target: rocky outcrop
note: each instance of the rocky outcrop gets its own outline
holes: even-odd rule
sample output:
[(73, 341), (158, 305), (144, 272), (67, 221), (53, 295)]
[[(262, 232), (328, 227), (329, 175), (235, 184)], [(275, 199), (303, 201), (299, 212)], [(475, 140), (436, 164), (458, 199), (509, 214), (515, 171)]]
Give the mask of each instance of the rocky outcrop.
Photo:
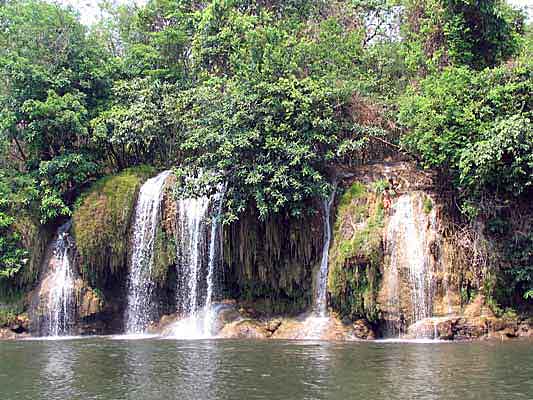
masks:
[(529, 320), (521, 320), (517, 318), (499, 318), (492, 316), (469, 317), (463, 316), (453, 316), (451, 317), (429, 318), (417, 322), (409, 327), (404, 339), (417, 339), (424, 338), (444, 340), (469, 340), (487, 338), (505, 339), (523, 337), (533, 337), (533, 326)]
[(260, 221), (256, 210), (251, 209), (224, 230), (224, 285), (227, 295), (241, 302), (252, 302), (256, 308), (270, 314), (282, 313), (293, 314), (306, 310), (312, 301), (314, 268), (318, 266), (322, 252), (323, 226), (320, 213), (300, 218), (285, 216), (270, 217), (265, 221)]

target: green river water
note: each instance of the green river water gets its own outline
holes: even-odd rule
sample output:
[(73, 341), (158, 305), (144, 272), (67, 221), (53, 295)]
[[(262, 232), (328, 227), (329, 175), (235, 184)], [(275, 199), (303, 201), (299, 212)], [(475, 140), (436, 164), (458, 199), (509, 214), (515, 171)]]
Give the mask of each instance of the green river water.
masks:
[(269, 399), (462, 399), (533, 399), (533, 341), (450, 343), (407, 343), (373, 342), (342, 343), (328, 342), (210, 340), (206, 341), (180, 341), (159, 339), (123, 340), (119, 336), (68, 340), (40, 340), (0, 342), (0, 400), (44, 399), (140, 399), (196, 399)]

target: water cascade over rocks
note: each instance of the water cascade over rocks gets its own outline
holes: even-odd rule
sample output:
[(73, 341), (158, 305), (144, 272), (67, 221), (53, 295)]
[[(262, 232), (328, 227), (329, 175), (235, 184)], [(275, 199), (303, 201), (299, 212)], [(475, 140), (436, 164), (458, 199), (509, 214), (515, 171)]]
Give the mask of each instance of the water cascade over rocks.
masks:
[(46, 336), (63, 336), (70, 335), (75, 318), (75, 273), (69, 252), (72, 246), (72, 240), (68, 232), (71, 226), (70, 221), (61, 226), (58, 230), (56, 239), (52, 243), (53, 252), (47, 265), (47, 270), (39, 290), (39, 297), (41, 314), (39, 330), (41, 335)]
[(219, 235), (221, 208), (223, 198), (222, 191), (210, 197), (191, 198), (178, 200), (178, 222), (177, 253), (178, 257), (177, 274), (178, 278), (177, 299), (177, 308), (181, 319), (171, 327), (170, 336), (185, 339), (195, 339), (211, 337), (214, 333), (215, 311), (213, 305), (213, 299), (216, 294), (217, 266), (220, 259), (220, 239)]
[(328, 275), (329, 249), (330, 247), (332, 234), (331, 227), (331, 210), (334, 200), (337, 187), (337, 181), (334, 181), (332, 191), (329, 198), (325, 199), (323, 204), (324, 208), (323, 222), (324, 224), (324, 240), (320, 267), (317, 273), (315, 284), (315, 292), (313, 309), (313, 313), (306, 322), (307, 328), (307, 338), (312, 339), (320, 338), (321, 335), (328, 323), (327, 285)]
[(386, 245), (389, 256), (389, 262), (386, 268), (384, 279), (384, 288), (386, 292), (385, 308), (388, 334), (392, 336), (398, 336), (405, 328), (406, 322), (411, 324), (432, 316), (433, 293), (434, 289), (433, 276), (435, 269), (435, 261), (431, 251), (437, 234), (435, 210), (424, 207), (425, 194), (418, 192), (413, 192), (408, 194), (401, 195), (394, 204), (392, 214), (386, 230)]
[(140, 334), (145, 332), (153, 312), (152, 296), (154, 285), (152, 278), (153, 254), (156, 231), (160, 218), (160, 209), (165, 182), (171, 171), (164, 171), (155, 177), (146, 181), (141, 187), (136, 206), (133, 228), (132, 248), (128, 286), (128, 303), (126, 313), (126, 334)]

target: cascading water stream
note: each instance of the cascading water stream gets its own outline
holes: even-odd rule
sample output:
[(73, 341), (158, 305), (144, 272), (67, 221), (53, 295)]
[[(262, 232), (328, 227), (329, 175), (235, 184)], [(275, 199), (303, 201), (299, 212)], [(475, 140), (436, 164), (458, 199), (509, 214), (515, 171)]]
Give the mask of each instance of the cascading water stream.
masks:
[(155, 177), (148, 180), (141, 187), (137, 201), (133, 229), (132, 249), (128, 287), (128, 301), (125, 324), (127, 334), (137, 334), (144, 333), (148, 325), (153, 311), (152, 296), (154, 284), (152, 278), (153, 256), (154, 244), (157, 226), (160, 218), (160, 209), (165, 181), (172, 172), (164, 171)]
[(58, 233), (53, 252), (54, 268), (51, 274), (45, 280), (48, 291), (46, 309), (47, 310), (45, 327), (43, 332), (45, 336), (64, 336), (70, 334), (72, 325), (74, 321), (74, 298), (75, 280), (74, 273), (69, 256), (69, 250), (71, 246), (70, 238), (68, 232), (72, 222), (68, 222), (59, 228)]
[(207, 231), (207, 227), (205, 221), (209, 205), (209, 198), (205, 197), (193, 199), (183, 199), (179, 200), (178, 208), (179, 226), (178, 253), (180, 261), (178, 275), (180, 278), (181, 284), (177, 294), (179, 304), (181, 309), (181, 313), (189, 318), (191, 323), (189, 327), (193, 336), (197, 333), (198, 315), (200, 309), (199, 300), (199, 288), (203, 263), (205, 259), (205, 240)]
[(320, 267), (316, 281), (316, 287), (314, 311), (318, 316), (323, 318), (327, 316), (327, 288), (328, 272), (329, 250), (332, 235), (330, 218), (331, 214), (331, 208), (333, 204), (337, 184), (335, 180), (333, 184), (333, 190), (328, 199), (324, 200), (324, 241)]
[(330, 320), (328, 316), (327, 297), (328, 268), (329, 256), (329, 250), (332, 236), (330, 219), (331, 217), (331, 211), (338, 182), (334, 181), (332, 191), (329, 198), (325, 199), (323, 204), (324, 208), (323, 220), (324, 240), (320, 267), (315, 278), (315, 291), (313, 308), (313, 312), (306, 320), (304, 330), (305, 339), (320, 339)]
[(204, 307), (204, 321), (203, 334), (210, 336), (213, 334), (214, 324), (216, 315), (212, 305), (213, 298), (216, 291), (215, 282), (216, 282), (215, 271), (217, 263), (217, 255), (216, 251), (218, 246), (218, 229), (220, 225), (220, 219), (222, 212), (222, 207), (224, 194), (224, 190), (220, 193), (216, 194), (214, 200), (218, 203), (216, 207), (216, 215), (212, 218), (211, 225), (208, 265), (207, 286), (207, 290), (206, 299)]
[[(220, 192), (209, 198), (205, 197), (180, 200), (178, 206), (178, 227), (179, 231), (177, 239), (178, 267), (178, 288), (177, 297), (178, 309), (182, 317), (171, 329), (171, 335), (178, 338), (189, 339), (207, 338), (212, 336), (215, 313), (212, 303), (215, 292), (216, 265), (219, 258), (217, 253), (219, 220), (222, 209), (223, 194)], [(206, 224), (211, 216), (211, 225)]]
[[(421, 195), (416, 193), (400, 196), (394, 206), (394, 213), (390, 219), (387, 230), (387, 247), (390, 257), (388, 277), (389, 297), (387, 303), (391, 316), (392, 322), (388, 329), (394, 333), (400, 333), (404, 318), (413, 323), (432, 316), (432, 278), (429, 234), (435, 231), (435, 215), (434, 211), (427, 213), (423, 211)], [(409, 288), (411, 308), (411, 315), (404, 316), (400, 309), (400, 284), (401, 276), (406, 276)]]

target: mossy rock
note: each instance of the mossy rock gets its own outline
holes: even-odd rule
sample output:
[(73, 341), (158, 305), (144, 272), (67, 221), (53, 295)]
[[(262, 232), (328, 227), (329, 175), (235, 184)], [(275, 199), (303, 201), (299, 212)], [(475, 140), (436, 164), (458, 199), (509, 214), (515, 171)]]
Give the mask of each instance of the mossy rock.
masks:
[(312, 303), (312, 291), (313, 270), (320, 261), (323, 241), (322, 222), (320, 213), (298, 217), (283, 215), (272, 216), (263, 221), (259, 220), (257, 210), (251, 208), (234, 223), (224, 228), (224, 272), (223, 277), (226, 297), (234, 298), (240, 301), (253, 303), (267, 314), (276, 314), (280, 313), (291, 314), (305, 310)]
[(33, 287), (38, 278), (41, 264), (46, 251), (47, 245), (53, 236), (53, 229), (40, 223), (38, 217), (27, 213), (23, 213), (17, 217), (14, 225), (16, 231), (20, 233), (22, 238), (22, 243), (24, 247), (29, 253), (29, 257), (28, 261), (22, 270), (16, 275), (15, 280), (16, 286), (21, 289)]
[(375, 321), (378, 317), (377, 301), (383, 256), (383, 247), (382, 242), (384, 222), (384, 212), (381, 194), (372, 190), (357, 181), (347, 189), (340, 199), (337, 211), (333, 235), (333, 243), (330, 251), (328, 285), (332, 306), (343, 318), (347, 317), (351, 319), (364, 318), (370, 321)]
[(81, 271), (84, 276), (92, 285), (101, 286), (109, 276), (125, 273), (127, 266), (130, 227), (139, 190), (144, 181), (156, 173), (152, 167), (142, 166), (134, 168), (127, 169), (118, 174), (102, 178), (91, 187), (77, 202), (73, 215), (73, 230), (80, 259)]

